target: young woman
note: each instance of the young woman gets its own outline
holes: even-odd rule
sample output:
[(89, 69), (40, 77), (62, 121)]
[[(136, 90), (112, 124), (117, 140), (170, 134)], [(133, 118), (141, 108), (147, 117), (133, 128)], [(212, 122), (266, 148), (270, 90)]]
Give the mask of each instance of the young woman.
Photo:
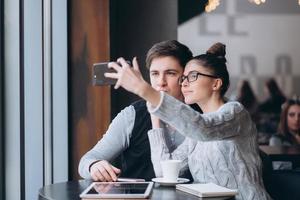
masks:
[(293, 99), (291, 99), (287, 101), (283, 104), (278, 130), (278, 134), (271, 137), (269, 144), (271, 146), (276, 146), (285, 145), (283, 146), (299, 145), (300, 143), (300, 100), (297, 98)]
[(110, 67), (115, 69), (117, 73), (105, 74), (109, 77), (118, 79), (115, 88), (122, 87), (140, 96), (149, 102), (149, 112), (155, 115), (173, 127), (180, 133), (187, 136), (187, 140), (170, 155), (167, 150), (162, 138), (165, 129), (154, 129), (148, 133), (151, 145), (151, 155), (157, 177), (161, 175), (159, 163), (160, 159), (178, 158), (184, 160), (185, 165), (189, 167), (195, 182), (212, 182), (222, 186), (234, 189), (238, 189), (239, 193), (236, 199), (262, 200), (270, 198), (264, 188), (262, 178), (262, 164), (258, 152), (258, 146), (256, 140), (256, 130), (249, 114), (239, 102), (226, 102), (223, 97), (229, 86), (229, 77), (226, 65), (225, 52), (225, 45), (218, 43), (210, 48), (206, 53), (193, 58), (186, 66), (183, 76), (179, 79), (184, 97), (185, 103), (189, 104), (196, 103), (202, 108), (203, 114), (196, 112), (188, 106), (163, 92), (158, 92), (154, 90), (145, 82), (140, 73), (136, 59), (133, 60), (133, 68), (130, 68), (123, 58), (117, 59), (122, 67), (115, 63), (110, 63)]

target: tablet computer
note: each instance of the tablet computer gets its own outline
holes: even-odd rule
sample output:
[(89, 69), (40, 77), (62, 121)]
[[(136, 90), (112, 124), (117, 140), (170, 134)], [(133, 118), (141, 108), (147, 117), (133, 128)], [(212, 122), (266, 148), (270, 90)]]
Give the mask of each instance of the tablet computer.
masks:
[(88, 188), (83, 191), (80, 195), (81, 198), (87, 199), (91, 198), (95, 199), (100, 198), (98, 199), (105, 198), (107, 199), (112, 198), (124, 198), (122, 199), (131, 198), (147, 198), (150, 194), (152, 190), (153, 186), (153, 182), (93, 182)]

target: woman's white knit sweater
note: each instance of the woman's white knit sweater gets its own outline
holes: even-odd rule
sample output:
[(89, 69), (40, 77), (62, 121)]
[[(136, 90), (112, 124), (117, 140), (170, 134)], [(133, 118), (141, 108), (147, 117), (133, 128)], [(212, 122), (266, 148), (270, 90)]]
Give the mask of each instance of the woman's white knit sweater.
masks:
[(236, 198), (246, 200), (262, 200), (271, 199), (264, 187), (262, 177), (262, 163), (259, 156), (257, 140), (257, 134), (255, 126), (249, 114), (239, 102), (230, 102), (226, 103), (215, 112), (204, 114), (195, 111), (188, 106), (165, 93), (161, 93), (161, 100), (159, 104), (156, 108), (149, 106), (149, 112), (157, 116), (162, 120), (170, 125), (183, 135), (187, 136), (185, 140), (174, 152), (170, 153), (165, 143), (163, 135), (168, 129), (161, 128), (159, 129), (153, 129), (148, 132), (151, 148), (151, 157), (155, 172), (157, 177), (162, 176), (160, 164), (160, 160), (173, 159), (182, 159), (182, 171), (189, 167), (195, 182), (207, 183), (212, 182), (218, 185), (234, 189), (238, 189), (239, 193)]

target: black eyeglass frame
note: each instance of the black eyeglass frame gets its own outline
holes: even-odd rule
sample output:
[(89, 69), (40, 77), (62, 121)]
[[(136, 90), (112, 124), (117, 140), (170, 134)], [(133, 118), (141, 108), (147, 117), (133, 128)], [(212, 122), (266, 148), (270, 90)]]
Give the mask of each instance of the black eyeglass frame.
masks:
[[(188, 76), (182, 75), (180, 76), (178, 80), (180, 86), (181, 84), (182, 86), (182, 82), (183, 83), (186, 78), (188, 83), (189, 83), (193, 82), (197, 80), (199, 76), (204, 76), (212, 78), (220, 78), (218, 77), (213, 75), (201, 73), (197, 71), (193, 71), (191, 72), (187, 75)], [(190, 82), (189, 77), (191, 74), (196, 75), (196, 79), (191, 81)]]

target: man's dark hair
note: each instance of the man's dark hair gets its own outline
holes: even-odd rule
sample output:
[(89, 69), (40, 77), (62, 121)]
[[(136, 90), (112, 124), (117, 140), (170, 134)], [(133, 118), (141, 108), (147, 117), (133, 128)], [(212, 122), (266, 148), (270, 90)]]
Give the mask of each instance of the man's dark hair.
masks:
[(170, 56), (178, 60), (178, 61), (183, 68), (184, 68), (187, 62), (193, 57), (192, 53), (188, 47), (181, 43), (175, 40), (166, 40), (168, 41), (164, 41), (154, 44), (148, 52), (147, 54), (146, 61), (146, 67), (149, 69), (153, 59), (161, 57), (165, 57)]

